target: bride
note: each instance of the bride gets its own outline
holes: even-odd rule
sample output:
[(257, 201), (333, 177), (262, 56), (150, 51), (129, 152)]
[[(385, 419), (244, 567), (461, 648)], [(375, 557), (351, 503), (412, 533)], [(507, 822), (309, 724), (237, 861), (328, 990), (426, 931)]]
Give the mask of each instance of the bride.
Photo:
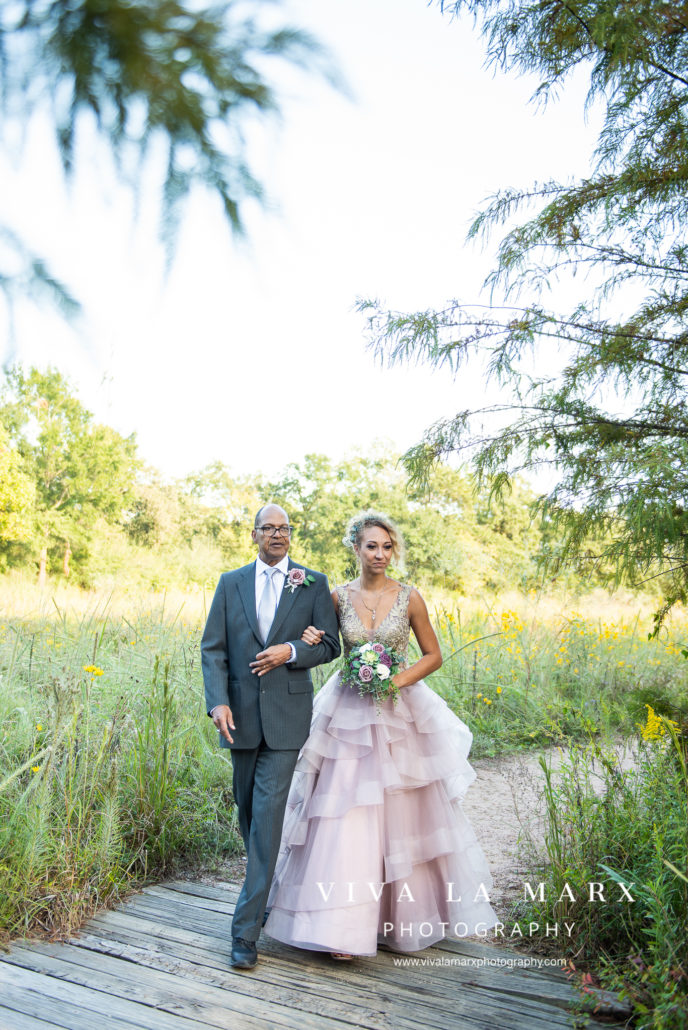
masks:
[[(289, 794), (278, 861), (270, 894), (265, 932), (275, 939), (300, 948), (330, 952), (336, 958), (375, 954), (379, 943), (401, 952), (421, 950), (446, 936), (461, 937), (484, 932), (498, 921), (487, 896), (492, 882), (482, 850), (459, 802), (476, 775), (467, 761), (473, 735), (422, 679), (442, 666), (441, 650), (419, 591), (386, 576), (387, 565), (401, 558), (402, 542), (394, 524), (383, 514), (367, 511), (352, 518), (343, 541), (354, 550), (361, 566), (359, 578), (332, 591), (346, 658), (361, 643), (378, 644), (402, 657), (399, 671), (389, 677), (389, 693), (383, 700), (359, 692), (337, 671), (316, 695), (310, 734), (300, 754)], [(421, 652), (420, 660), (405, 666), (411, 628)], [(320, 631), (310, 626), (303, 635), (308, 644), (319, 640)]]

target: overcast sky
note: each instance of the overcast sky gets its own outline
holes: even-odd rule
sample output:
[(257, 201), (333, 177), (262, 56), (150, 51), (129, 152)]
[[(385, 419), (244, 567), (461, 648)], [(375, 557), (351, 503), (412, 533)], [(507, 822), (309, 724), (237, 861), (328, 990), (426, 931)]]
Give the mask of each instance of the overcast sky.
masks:
[(66, 189), (47, 124), (37, 119), (30, 127), (20, 163), (1, 160), (0, 218), (22, 234), (84, 303), (84, 317), (76, 331), (50, 312), (21, 308), (17, 322), (15, 347), (24, 364), (55, 365), (69, 376), (86, 406), (125, 435), (136, 431), (141, 456), (172, 478), (219, 459), (237, 472), (273, 472), (315, 450), (339, 457), (383, 437), (400, 451), (416, 441), (434, 419), (475, 403), (485, 392), (477, 370), (463, 371), (456, 381), (416, 368), (390, 372), (379, 368), (364, 347), (364, 318), (353, 309), (357, 297), (375, 297), (400, 310), (441, 306), (452, 296), (468, 301), (486, 300), (480, 285), (489, 268), (489, 254), (465, 243), (466, 229), (485, 197), (500, 188), (586, 173), (596, 131), (583, 117), (584, 81), (574, 81), (560, 101), (544, 112), (528, 103), (535, 82), (485, 70), (483, 44), (471, 23), (454, 21), (421, 0), (292, 0), (283, 9), (329, 46), (351, 88), (350, 99), (311, 79), (286, 76), (283, 122), (251, 135), (251, 148), (272, 200), (269, 211), (248, 210), (248, 244), (234, 242), (214, 198), (199, 194), (188, 207), (171, 273), (165, 277), (152, 172), (138, 211), (129, 192), (115, 180), (106, 155), (83, 133), (76, 179)]

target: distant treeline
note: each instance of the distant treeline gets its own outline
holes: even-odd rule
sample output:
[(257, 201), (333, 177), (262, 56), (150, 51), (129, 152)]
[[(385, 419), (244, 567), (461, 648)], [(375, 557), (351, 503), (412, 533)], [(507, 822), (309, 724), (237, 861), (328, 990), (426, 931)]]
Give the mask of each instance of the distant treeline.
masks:
[[(378, 447), (336, 463), (320, 453), (307, 455), (302, 461), (287, 465), (279, 478), (237, 476), (219, 462), (170, 484), (138, 458), (135, 437), (124, 438), (109, 427), (96, 423), (59, 371), (8, 370), (0, 397), (0, 570), (32, 570), (39, 579), (60, 575), (88, 588), (114, 577), (125, 586), (153, 588), (212, 586), (221, 571), (251, 561), (256, 551), (249, 535), (257, 508), (268, 499), (283, 505), (296, 529), (291, 550), (296, 559), (326, 572), (335, 583), (354, 575), (353, 556), (341, 543), (346, 524), (353, 511), (371, 507), (385, 511), (396, 520), (407, 542), (405, 575), (414, 582), (457, 593), (527, 589), (540, 585), (536, 562), (543, 550), (556, 548), (556, 540), (549, 539), (546, 525), (533, 523), (528, 509), (534, 494), (517, 482), (505, 503), (491, 504), (486, 492), (476, 491), (470, 476), (444, 464), (436, 468), (423, 494), (411, 489), (397, 456)], [(567, 572), (568, 584), (603, 585), (606, 572), (593, 566)]]

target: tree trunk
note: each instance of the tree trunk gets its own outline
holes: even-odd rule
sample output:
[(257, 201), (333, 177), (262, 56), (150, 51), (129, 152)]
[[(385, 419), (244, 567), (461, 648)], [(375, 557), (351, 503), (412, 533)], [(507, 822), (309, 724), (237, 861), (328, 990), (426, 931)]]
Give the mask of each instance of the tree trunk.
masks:
[(40, 550), (39, 560), (38, 583), (39, 587), (42, 588), (46, 586), (46, 579), (47, 559), (48, 555), (47, 546), (45, 546)]
[(65, 549), (63, 563), (63, 572), (65, 577), (69, 577), (70, 573), (70, 560), (72, 553), (68, 540), (65, 544)]

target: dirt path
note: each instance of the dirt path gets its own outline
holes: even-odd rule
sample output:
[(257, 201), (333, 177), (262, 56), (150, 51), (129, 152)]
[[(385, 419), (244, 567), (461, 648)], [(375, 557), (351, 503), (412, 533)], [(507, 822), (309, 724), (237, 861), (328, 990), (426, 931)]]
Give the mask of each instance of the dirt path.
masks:
[[(539, 763), (540, 752), (473, 760), (471, 763), (478, 777), (469, 790), (463, 806), (486, 856), (494, 881), (491, 901), (502, 915), (508, 902), (523, 893), (523, 881), (532, 871), (532, 863), (545, 856), (544, 835), (545, 830), (542, 800), (543, 771)], [(563, 755), (557, 748), (547, 754), (553, 769), (559, 768)]]
[[(566, 758), (566, 752), (557, 746), (549, 750), (470, 761), (478, 776), (466, 795), (463, 807), (474, 828), (488, 861), (494, 881), (491, 898), (499, 915), (505, 915), (508, 903), (523, 896), (523, 881), (530, 878), (539, 863), (546, 861), (544, 799), (543, 794), (544, 774), (539, 757), (545, 756), (555, 781)], [(637, 757), (620, 743), (616, 752), (622, 769), (627, 770), (635, 766)], [(590, 782), (601, 787), (603, 781), (593, 775)]]

